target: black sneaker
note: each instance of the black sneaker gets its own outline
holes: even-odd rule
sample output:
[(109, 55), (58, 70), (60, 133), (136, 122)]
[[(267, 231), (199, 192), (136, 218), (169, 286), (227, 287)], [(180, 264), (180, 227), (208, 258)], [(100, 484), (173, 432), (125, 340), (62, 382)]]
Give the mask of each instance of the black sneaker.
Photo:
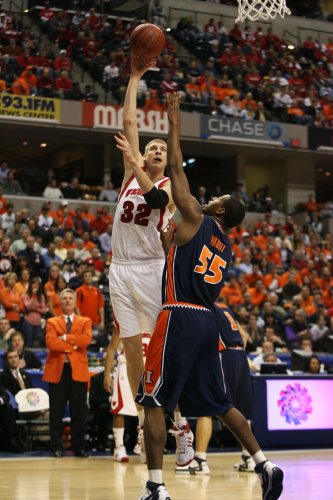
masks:
[(270, 461), (266, 461), (256, 465), (255, 470), (260, 479), (262, 488), (262, 500), (277, 500), (280, 496), (282, 492), (283, 488), (283, 479), (284, 475), (282, 470), (276, 465)]
[(147, 481), (146, 486), (146, 488), (139, 500), (171, 500), (171, 498), (165, 487), (164, 483), (160, 484), (149, 481)]

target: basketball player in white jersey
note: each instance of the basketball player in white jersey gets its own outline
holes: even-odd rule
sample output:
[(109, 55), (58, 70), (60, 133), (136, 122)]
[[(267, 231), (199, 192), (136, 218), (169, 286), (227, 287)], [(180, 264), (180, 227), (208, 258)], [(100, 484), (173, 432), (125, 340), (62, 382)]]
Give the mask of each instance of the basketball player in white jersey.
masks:
[[(162, 275), (165, 259), (159, 233), (169, 226), (169, 221), (175, 209), (171, 193), (170, 181), (164, 174), (167, 161), (167, 143), (159, 138), (148, 143), (142, 156), (139, 150), (139, 138), (136, 117), (136, 107), (138, 83), (146, 71), (154, 67), (154, 62), (144, 63), (133, 58), (130, 78), (124, 102), (124, 135), (118, 133), (117, 147), (122, 150), (121, 141), (127, 138), (132, 151), (131, 162), (124, 153), (124, 177), (113, 224), (113, 254), (109, 278), (112, 307), (120, 329), (120, 337), (123, 343), (127, 362), (127, 373), (133, 396), (136, 396), (139, 385), (144, 369), (142, 350), (141, 332), (153, 333), (156, 321), (162, 305)], [(176, 436), (178, 450), (184, 449), (184, 443), (192, 445), (193, 436), (186, 421), (176, 412), (175, 419), (179, 432)], [(144, 420), (144, 412), (141, 406), (137, 405), (139, 425), (142, 430)], [(177, 462), (183, 464), (187, 461), (185, 452), (180, 458), (177, 454)], [(143, 454), (142, 460), (146, 460)]]

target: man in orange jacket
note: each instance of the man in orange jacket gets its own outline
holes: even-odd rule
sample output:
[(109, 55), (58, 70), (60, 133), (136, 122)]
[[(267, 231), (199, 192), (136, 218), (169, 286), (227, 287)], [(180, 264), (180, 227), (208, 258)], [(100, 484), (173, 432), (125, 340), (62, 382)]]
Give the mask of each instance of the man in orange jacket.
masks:
[(83, 446), (85, 430), (86, 403), (88, 382), (89, 378), (87, 348), (92, 339), (92, 324), (89, 318), (75, 315), (76, 296), (74, 291), (67, 288), (60, 293), (60, 302), (62, 314), (48, 320), (46, 327), (46, 344), (49, 351), (45, 366), (43, 380), (49, 382), (50, 410), (50, 423), (51, 445), (54, 456), (59, 458), (63, 456), (63, 450), (61, 441), (63, 430), (62, 422), (67, 402), (69, 401), (71, 420), (71, 434), (72, 446), (75, 456), (82, 457), (87, 456)]

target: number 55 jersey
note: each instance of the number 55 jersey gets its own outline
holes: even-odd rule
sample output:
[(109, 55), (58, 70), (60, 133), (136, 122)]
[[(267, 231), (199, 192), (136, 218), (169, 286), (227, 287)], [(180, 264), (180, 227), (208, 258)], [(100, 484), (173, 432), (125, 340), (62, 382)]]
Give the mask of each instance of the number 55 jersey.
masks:
[[(157, 209), (153, 209), (146, 203), (141, 189), (136, 179), (133, 174), (127, 182), (120, 193), (113, 224), (112, 245), (113, 257), (123, 260), (136, 261), (143, 259), (165, 258), (163, 249), (160, 241), (159, 230), (163, 230), (168, 224), (172, 214), (167, 208)], [(169, 177), (164, 177), (154, 184), (157, 189), (161, 188), (169, 181)]]
[(230, 242), (221, 225), (217, 220), (209, 216), (204, 216), (203, 222), (195, 235), (187, 244), (179, 246), (171, 245), (164, 270), (162, 286), (162, 296), (163, 306), (177, 303), (181, 307), (191, 304), (205, 307), (212, 310), (226, 276), (232, 254)]

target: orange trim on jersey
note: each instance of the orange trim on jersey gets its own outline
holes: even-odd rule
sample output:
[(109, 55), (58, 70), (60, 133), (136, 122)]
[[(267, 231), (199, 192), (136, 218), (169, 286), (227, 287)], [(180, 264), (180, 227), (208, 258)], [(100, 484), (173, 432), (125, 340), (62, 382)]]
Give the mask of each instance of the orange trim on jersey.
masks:
[(175, 252), (176, 248), (173, 244), (170, 248), (167, 259), (167, 272), (166, 293), (166, 298), (167, 302), (176, 302), (174, 290), (173, 269), (173, 265), (175, 256)]
[(160, 218), (157, 228), (158, 230), (162, 228), (163, 222), (163, 218), (166, 210), (165, 208), (161, 208), (160, 211)]
[(118, 204), (120, 200), (126, 189), (127, 189), (129, 185), (135, 177), (135, 176), (133, 173), (125, 184), (119, 195), (118, 200)]
[(161, 382), (162, 371), (163, 363), (164, 349), (169, 321), (171, 311), (161, 311), (156, 324), (155, 329), (148, 348), (145, 367), (144, 380), (145, 394), (152, 395), (158, 388)]

